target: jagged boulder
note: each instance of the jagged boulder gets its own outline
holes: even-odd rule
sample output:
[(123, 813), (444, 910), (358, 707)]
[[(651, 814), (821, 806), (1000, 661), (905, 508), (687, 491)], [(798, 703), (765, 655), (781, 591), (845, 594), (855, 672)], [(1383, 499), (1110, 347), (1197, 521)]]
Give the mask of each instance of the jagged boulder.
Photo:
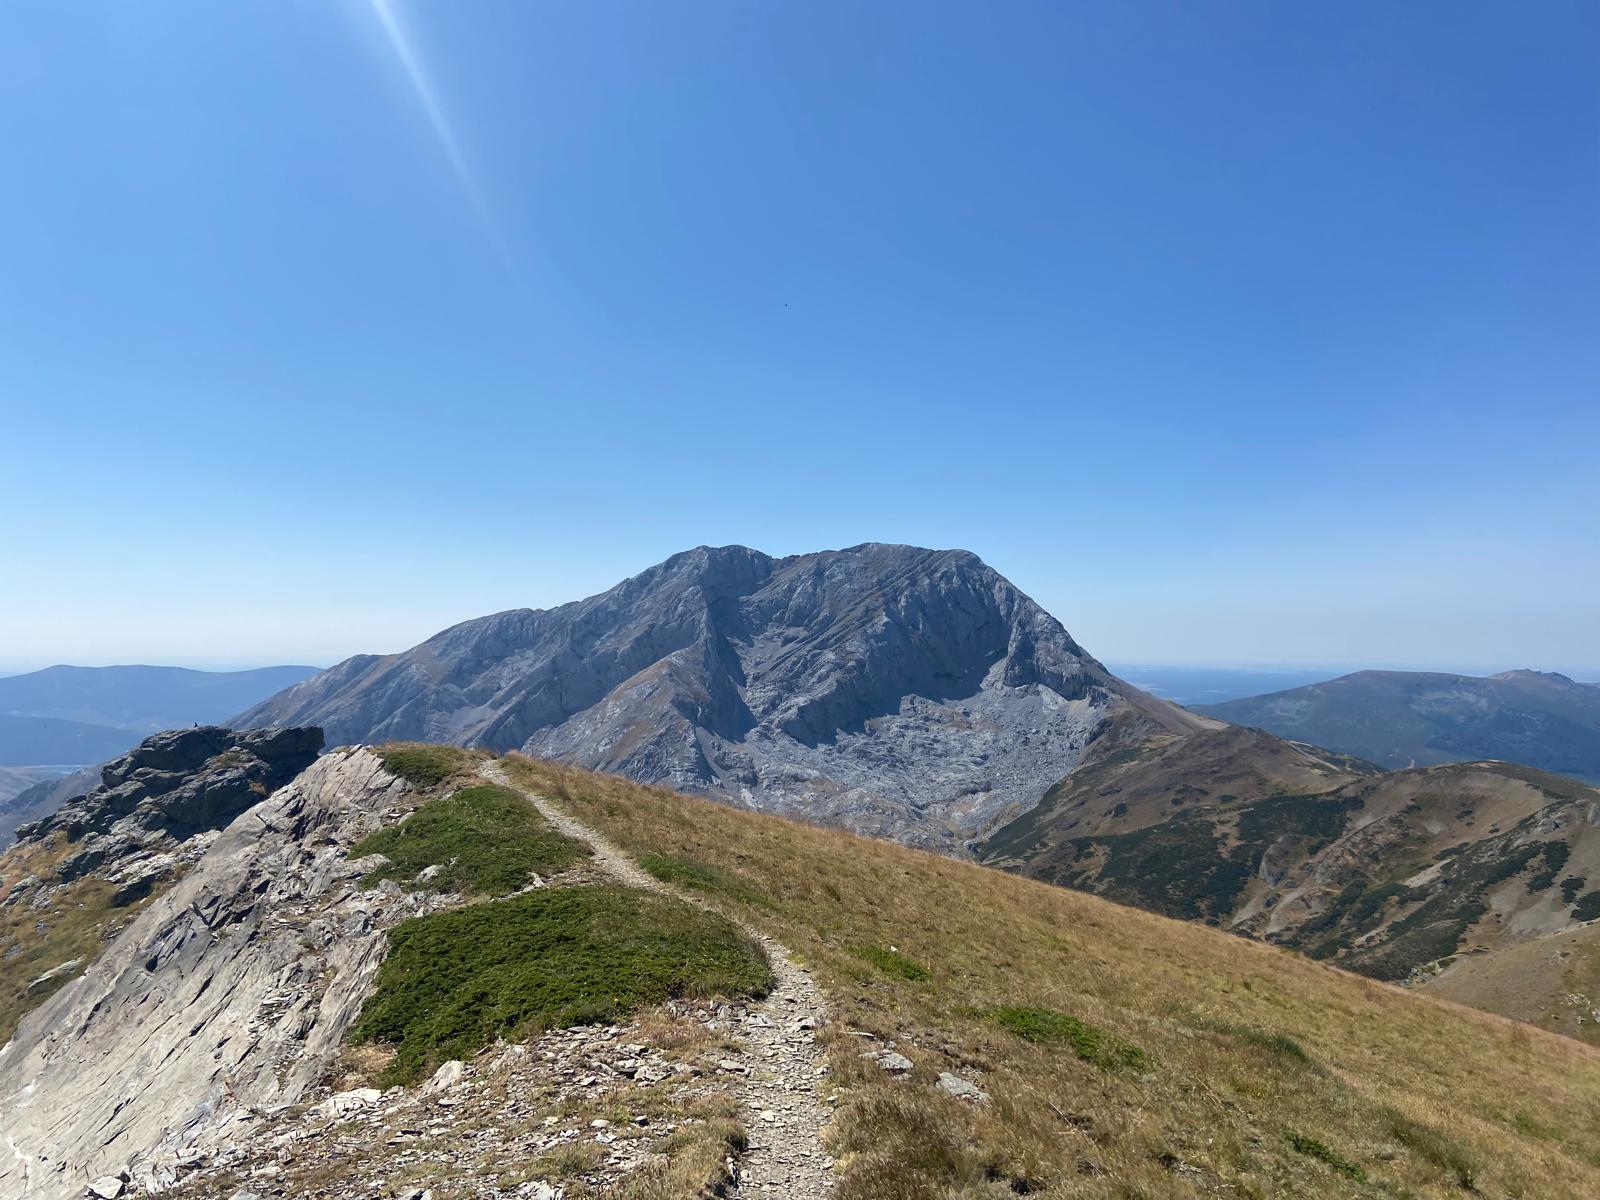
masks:
[(159, 850), (163, 843), (182, 841), (203, 832), (219, 829), (309, 767), (323, 747), (323, 731), (313, 727), (232, 730), (214, 725), (158, 733), (102, 769), (100, 786), (64, 805), (57, 812), (17, 829), (18, 842), (41, 841), (59, 832), (80, 847), (60, 865), (60, 880), (68, 881)]

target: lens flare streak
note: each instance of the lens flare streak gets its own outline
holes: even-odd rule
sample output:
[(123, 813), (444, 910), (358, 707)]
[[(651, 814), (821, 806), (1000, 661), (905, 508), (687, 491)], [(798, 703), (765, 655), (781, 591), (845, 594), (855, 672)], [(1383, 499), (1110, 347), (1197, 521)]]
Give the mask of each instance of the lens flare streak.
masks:
[(501, 256), (509, 261), (509, 254), (498, 224), (440, 101), (434, 84), (413, 44), (400, 15), (390, 0), (369, 0), (371, 8), (411, 86), (414, 94), (476, 215)]

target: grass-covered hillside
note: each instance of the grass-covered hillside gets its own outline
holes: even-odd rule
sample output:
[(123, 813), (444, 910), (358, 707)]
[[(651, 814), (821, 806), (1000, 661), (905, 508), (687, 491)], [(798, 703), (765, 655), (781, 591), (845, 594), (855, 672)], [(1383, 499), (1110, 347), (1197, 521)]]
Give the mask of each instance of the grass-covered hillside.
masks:
[[(1016, 1195), (1075, 1197), (1506, 1197), (1577, 1200), (1600, 1194), (1600, 1054), (1576, 1042), (1351, 974), (1293, 953), (986, 868), (566, 768), (511, 758), (513, 781), (549, 796), (659, 874), (792, 946), (827, 993), (833, 1020), (824, 1032), (838, 1100), (831, 1136), (844, 1200), (897, 1200)], [(974, 1082), (992, 1098), (980, 1106), (949, 1096), (934, 1085), (944, 1071)], [(866, 1055), (891, 1043), (915, 1065), (905, 1078), (889, 1074)]]
[[(1076, 770), (1047, 794), (1040, 805), (1010, 821), (973, 848), (982, 862), (1186, 920), (1202, 921), (1294, 948), (1385, 981), (1440, 982), (1442, 993), (1571, 1034), (1600, 1040), (1600, 1025), (1577, 1019), (1592, 1010), (1586, 971), (1551, 970), (1573, 958), (1550, 938), (1577, 933), (1600, 915), (1600, 791), (1577, 780), (1506, 762), (1462, 763), (1392, 772), (1256, 730), (1232, 728), (1173, 737), (1102, 739)], [(1541, 1000), (1533, 1005), (1506, 983), (1525, 977), (1528, 963), (1539, 963)], [(1515, 966), (1502, 969), (1485, 960), (1514, 951)]]

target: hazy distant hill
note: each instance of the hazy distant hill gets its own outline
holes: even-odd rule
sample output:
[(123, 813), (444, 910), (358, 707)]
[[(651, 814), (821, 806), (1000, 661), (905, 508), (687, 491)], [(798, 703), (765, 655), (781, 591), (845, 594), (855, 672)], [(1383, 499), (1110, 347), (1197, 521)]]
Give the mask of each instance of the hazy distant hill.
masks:
[(15, 826), (53, 811), (64, 799), (88, 789), (97, 773), (80, 776), (33, 769), (44, 766), (72, 768), (101, 763), (128, 750), (151, 731), (213, 723), (281, 688), (315, 673), (313, 667), (281, 666), (234, 672), (210, 672), (163, 666), (119, 666), (95, 668), (58, 666), (0, 679), (0, 846), (8, 842)]
[[(146, 733), (185, 725), (215, 723), (277, 691), (316, 673), (317, 668), (305, 666), (274, 666), (244, 671), (212, 672), (165, 666), (130, 665), (102, 667), (55, 666), (25, 674), (0, 678), (0, 713), (61, 719)], [(140, 739), (125, 738), (113, 753), (122, 751)]]
[(0, 766), (0, 806), (15, 796), (41, 782), (58, 776), (61, 772), (35, 767), (20, 767)]
[(79, 765), (102, 761), (126, 750), (138, 741), (140, 735), (134, 732), (59, 718), (22, 716), (0, 713), (0, 766)]
[(1363, 671), (1324, 682), (1198, 709), (1223, 720), (1350, 753), (1387, 767), (1423, 766), (1483, 759), (1500, 759), (1600, 782), (1600, 688), (1579, 683), (1559, 674), (1520, 670), (1487, 677), (1421, 672)]
[(1151, 664), (1126, 664), (1108, 661), (1108, 668), (1133, 685), (1169, 701), (1191, 708), (1279, 691), (1325, 680), (1339, 673), (1336, 669), (1198, 666)]

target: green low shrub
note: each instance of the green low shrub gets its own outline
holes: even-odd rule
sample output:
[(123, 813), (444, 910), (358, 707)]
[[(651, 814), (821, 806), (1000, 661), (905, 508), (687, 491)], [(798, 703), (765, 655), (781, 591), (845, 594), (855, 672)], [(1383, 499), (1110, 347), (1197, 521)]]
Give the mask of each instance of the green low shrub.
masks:
[(1320, 1161), (1356, 1182), (1365, 1182), (1367, 1176), (1363, 1168), (1347, 1159), (1319, 1140), (1288, 1129), (1285, 1133), (1285, 1138), (1292, 1149), (1299, 1153)]
[(762, 949), (728, 920), (674, 898), (621, 887), (579, 887), (543, 890), (409, 920), (389, 931), (389, 952), (352, 1034), (357, 1041), (391, 1044), (398, 1051), (382, 1082), (403, 1084), (418, 1079), (442, 1060), (468, 1057), (499, 1036), (519, 1036), (543, 1029), (619, 1020), (643, 1006), (677, 997), (752, 996), (768, 992), (774, 980)]
[(375, 753), (389, 772), (421, 788), (434, 788), (462, 769), (470, 758), (461, 748), (438, 745), (398, 743), (379, 748)]
[(1047, 1007), (1024, 1006), (994, 1008), (989, 1014), (992, 1021), (1016, 1036), (1038, 1044), (1068, 1046), (1080, 1058), (1106, 1070), (1147, 1070), (1152, 1064), (1148, 1055), (1142, 1048), (1073, 1016)]
[(550, 873), (570, 865), (591, 853), (586, 846), (553, 830), (523, 794), (498, 785), (484, 783), (426, 803), (395, 826), (372, 834), (351, 849), (352, 858), (381, 853), (391, 861), (366, 876), (367, 885), (388, 879), (407, 884), (432, 865), (441, 867), (424, 885), (435, 891), (502, 895), (519, 890), (533, 872)]
[(923, 965), (891, 948), (872, 946), (856, 946), (849, 949), (852, 954), (871, 963), (886, 974), (913, 982), (924, 982), (932, 979), (932, 973)]

